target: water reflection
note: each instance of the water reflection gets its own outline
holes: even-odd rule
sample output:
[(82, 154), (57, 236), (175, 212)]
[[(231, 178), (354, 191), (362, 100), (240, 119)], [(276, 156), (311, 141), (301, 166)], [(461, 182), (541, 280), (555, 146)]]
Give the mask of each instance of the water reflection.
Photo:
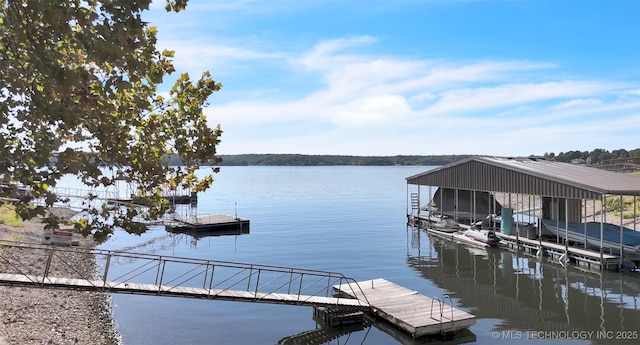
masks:
[[(225, 229), (210, 231), (200, 231), (192, 230), (174, 231), (170, 232), (174, 237), (182, 240), (189, 243), (188, 244), (190, 248), (196, 249), (202, 244), (201, 240), (205, 239), (218, 237), (225, 236), (236, 236), (245, 235), (250, 233), (248, 228), (237, 228), (235, 229)], [(206, 245), (210, 245), (210, 241), (208, 241)]]
[(467, 308), (480, 319), (498, 319), (502, 321), (492, 330), (541, 331), (571, 331), (575, 330), (600, 331), (640, 330), (640, 279), (636, 273), (603, 272), (597, 273), (581, 271), (572, 266), (564, 267), (518, 253), (494, 248), (482, 249), (471, 248), (427, 235), (420, 230), (409, 228), (411, 241), (407, 259), (408, 265), (441, 288), (449, 291), (450, 296), (455, 299), (460, 307)]
[[(307, 344), (330, 344), (336, 340), (340, 344), (347, 344), (351, 339), (351, 335), (361, 331), (366, 330), (360, 343), (363, 343), (369, 332), (371, 325), (369, 318), (363, 324), (338, 327), (332, 327), (324, 325), (321, 320), (316, 319), (314, 314), (314, 319), (316, 322), (316, 328), (308, 331), (302, 332), (298, 334), (286, 337), (280, 340), (277, 344), (280, 345)], [(357, 339), (355, 343), (359, 343)]]
[(414, 345), (429, 344), (433, 345), (444, 344), (452, 345), (457, 344), (472, 343), (476, 341), (476, 336), (470, 330), (463, 330), (458, 332), (453, 336), (443, 338), (439, 335), (422, 337), (417, 339), (410, 336), (389, 323), (374, 316), (365, 314), (365, 320), (363, 324), (338, 327), (331, 327), (325, 324), (314, 316), (313, 318), (316, 323), (316, 328), (312, 330), (307, 331), (281, 339), (277, 344), (279, 345), (300, 344), (337, 344), (342, 345), (351, 343), (358, 344), (366, 344), (368, 335), (373, 327), (386, 333), (395, 339), (399, 344), (408, 345)]

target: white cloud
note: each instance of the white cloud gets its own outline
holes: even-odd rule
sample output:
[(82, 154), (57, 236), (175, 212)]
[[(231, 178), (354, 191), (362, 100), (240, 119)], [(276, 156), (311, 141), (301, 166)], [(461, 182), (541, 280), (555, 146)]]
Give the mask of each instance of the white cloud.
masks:
[(574, 99), (557, 105), (558, 108), (568, 108), (575, 107), (590, 106), (602, 104), (602, 101), (598, 99), (592, 98), (582, 98), (580, 99)]
[(290, 62), (294, 67), (300, 67), (311, 70), (333, 70), (337, 66), (360, 60), (362, 57), (339, 54), (336, 53), (347, 48), (356, 47), (367, 44), (376, 42), (376, 39), (370, 36), (356, 36), (354, 37), (330, 40), (324, 41), (314, 46), (313, 49), (303, 56), (291, 59)]
[(407, 103), (405, 98), (399, 95), (379, 95), (365, 97), (352, 101), (344, 105), (333, 107), (330, 111), (330, 115), (332, 122), (342, 126), (346, 126), (350, 127), (384, 123), (402, 118), (410, 114), (411, 110)]
[(174, 65), (179, 73), (188, 72), (194, 75), (198, 75), (206, 70), (215, 71), (215, 75), (225, 74), (229, 74), (240, 69), (246, 69), (245, 64), (249, 64), (256, 61), (264, 62), (266, 60), (283, 60), (282, 54), (278, 52), (266, 52), (249, 48), (242, 47), (240, 43), (234, 44), (213, 44), (198, 38), (194, 38), (190, 40), (174, 41), (163, 41), (161, 48), (175, 50)]
[(490, 109), (497, 107), (517, 105), (534, 102), (597, 94), (611, 89), (610, 85), (594, 82), (562, 81), (560, 82), (548, 82), (536, 84), (504, 84), (494, 87), (480, 87), (449, 90), (442, 93), (439, 101), (427, 110), (427, 114), (443, 114), (468, 110)]
[[(360, 47), (378, 42), (368, 35), (321, 42), (300, 55), (292, 51), (274, 54), (259, 50), (205, 47), (200, 55), (247, 62), (269, 58), (291, 68), (291, 77), (304, 70), (306, 82), (315, 86), (302, 93), (295, 89), (287, 90), (288, 99), (281, 99), (282, 86), (273, 91), (262, 89), (229, 102), (217, 103), (205, 111), (213, 124), (221, 123), (225, 132), (220, 149), (226, 153), (269, 152), (322, 154), (327, 153), (350, 154), (483, 154), (512, 155), (516, 146), (528, 153), (560, 152), (563, 142), (570, 149), (589, 146), (595, 138), (623, 148), (640, 139), (640, 134), (633, 134), (623, 140), (614, 136), (620, 129), (612, 129), (611, 117), (598, 114), (616, 114), (615, 126), (620, 126), (631, 133), (640, 133), (640, 91), (632, 85), (581, 77), (561, 79), (557, 77), (557, 65), (549, 62), (497, 60), (467, 61), (404, 58), (400, 56), (383, 56), (357, 53)], [(384, 146), (377, 134), (384, 132)]]

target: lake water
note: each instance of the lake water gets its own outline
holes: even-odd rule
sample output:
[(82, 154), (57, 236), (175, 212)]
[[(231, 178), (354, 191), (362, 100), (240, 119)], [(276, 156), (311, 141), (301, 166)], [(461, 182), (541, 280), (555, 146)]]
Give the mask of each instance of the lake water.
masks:
[[(422, 231), (406, 226), (407, 192), (406, 177), (425, 171), (430, 167), (340, 167), (223, 167), (211, 189), (199, 196), (197, 208), (181, 211), (200, 214), (234, 214), (251, 220), (249, 235), (194, 238), (187, 235), (168, 236), (163, 227), (154, 227), (141, 236), (118, 234), (101, 247), (107, 249), (128, 249), (146, 253), (334, 271), (357, 280), (384, 278), (431, 297), (451, 296), (454, 306), (477, 315), (477, 323), (470, 328), (471, 333), (453, 343), (493, 344), (503, 342), (581, 344), (618, 344), (621, 338), (631, 338), (630, 343), (638, 343), (640, 324), (640, 277), (631, 273), (588, 273), (501, 250), (478, 250), (432, 238)], [(281, 340), (319, 327), (312, 318), (313, 309), (309, 307), (113, 294), (113, 310), (125, 345), (196, 344), (276, 344)], [(327, 344), (390, 344), (411, 343), (410, 339), (400, 337), (382, 324), (367, 327), (338, 337)]]

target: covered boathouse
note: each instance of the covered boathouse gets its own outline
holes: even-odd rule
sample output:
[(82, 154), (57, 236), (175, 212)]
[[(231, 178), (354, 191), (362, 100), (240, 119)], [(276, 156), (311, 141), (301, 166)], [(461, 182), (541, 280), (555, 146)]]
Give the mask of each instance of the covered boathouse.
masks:
[(538, 255), (545, 254), (562, 263), (571, 262), (590, 269), (617, 269), (628, 266), (640, 265), (640, 177), (627, 175), (585, 166), (551, 161), (535, 157), (520, 158), (485, 157), (477, 156), (446, 165), (407, 178), (407, 215), (410, 224), (425, 228), (430, 231), (438, 232), (438, 227), (432, 226), (444, 220), (454, 220), (463, 228), (477, 224), (494, 229), (504, 247)]

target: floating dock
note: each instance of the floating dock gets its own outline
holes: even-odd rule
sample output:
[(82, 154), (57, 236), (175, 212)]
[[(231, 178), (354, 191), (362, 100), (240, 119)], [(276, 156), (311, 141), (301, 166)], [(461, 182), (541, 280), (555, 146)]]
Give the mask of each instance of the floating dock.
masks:
[(501, 239), (501, 246), (514, 250), (522, 250), (531, 255), (538, 256), (540, 250), (544, 247), (544, 251), (552, 260), (563, 263), (570, 262), (575, 263), (577, 266), (593, 270), (617, 270), (620, 266), (620, 256), (604, 253), (602, 255), (598, 252), (583, 249), (570, 246), (566, 247), (562, 244), (534, 239), (529, 239), (522, 236), (517, 237), (512, 235), (507, 235), (496, 231), (496, 235)]
[(364, 312), (360, 309), (351, 309), (343, 307), (327, 306), (316, 306), (314, 309), (313, 319), (317, 321), (319, 320), (323, 323), (331, 327), (339, 327), (357, 324), (361, 325), (364, 324)]
[[(161, 197), (169, 202), (170, 205), (190, 205), (194, 206), (197, 205), (198, 197), (196, 192), (190, 194), (180, 195), (175, 195), (163, 194)], [(108, 203), (117, 205), (131, 203), (141, 205), (145, 205), (146, 201), (142, 198), (136, 197), (107, 197), (106, 200)]]
[(212, 214), (208, 215), (190, 216), (179, 218), (175, 218), (172, 220), (165, 223), (167, 231), (176, 232), (212, 232), (219, 231), (238, 230), (242, 233), (248, 233), (249, 229), (249, 220), (244, 218), (237, 217), (225, 214)]
[(467, 245), (480, 248), (485, 248), (490, 247), (490, 245), (470, 238), (466, 236), (461, 232), (469, 228), (469, 227), (462, 224), (457, 225), (460, 227), (460, 231), (444, 231), (436, 229), (430, 226), (439, 219), (433, 217), (423, 216), (409, 215), (409, 224), (413, 224), (415, 225), (420, 224), (420, 228), (426, 230), (428, 233), (444, 239)]
[(197, 204), (198, 199), (197, 192), (191, 192), (190, 194), (180, 195), (162, 195), (162, 198), (168, 200), (170, 205), (187, 204), (192, 206)]
[[(530, 255), (537, 256), (542, 253), (550, 257), (553, 262), (564, 264), (570, 262), (580, 267), (595, 271), (602, 270), (616, 270), (620, 268), (620, 256), (608, 253), (601, 254), (599, 252), (571, 246), (566, 247), (562, 244), (536, 239), (530, 239), (523, 235), (519, 236), (503, 234), (499, 231), (495, 231), (496, 236), (501, 239), (500, 246), (510, 250), (521, 250)], [(446, 232), (431, 228), (431, 224), (437, 220), (437, 218), (421, 215), (409, 214), (408, 221), (410, 225), (417, 226), (438, 237), (460, 243), (483, 247), (482, 243), (470, 239), (458, 232)], [(469, 225), (459, 224), (462, 230), (469, 228)], [(540, 251), (542, 247), (544, 250)]]
[(453, 307), (451, 299), (446, 295), (442, 299), (430, 298), (417, 292), (380, 278), (378, 279), (334, 286), (335, 290), (342, 294), (369, 304), (373, 313), (378, 317), (385, 320), (415, 338), (430, 335), (441, 334), (441, 335), (466, 329), (476, 323), (476, 316)]

